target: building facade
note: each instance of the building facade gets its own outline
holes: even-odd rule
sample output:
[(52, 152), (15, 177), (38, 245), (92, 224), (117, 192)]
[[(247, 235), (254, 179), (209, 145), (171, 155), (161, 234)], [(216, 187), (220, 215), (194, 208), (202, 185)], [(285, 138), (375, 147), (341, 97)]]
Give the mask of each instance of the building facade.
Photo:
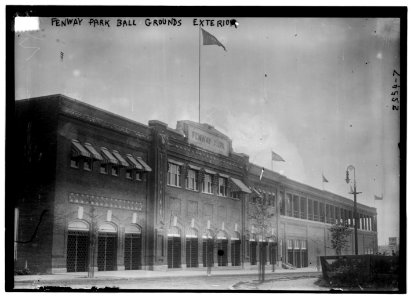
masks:
[[(15, 191), (14, 232), (14, 248), (15, 268), (47, 273), (122, 270), (156, 270), (215, 267), (222, 268), (252, 268), (259, 260), (272, 265), (282, 262), (299, 268), (316, 264), (320, 255), (333, 255), (328, 228), (335, 223), (346, 223), (353, 227), (353, 202), (346, 198), (299, 183), (267, 169), (260, 178), (262, 168), (250, 163), (248, 155), (233, 152), (231, 139), (210, 125), (187, 121), (179, 121), (175, 130), (160, 121), (149, 121), (147, 126), (61, 95), (52, 95), (43, 97), (16, 101), (15, 112), (16, 143), (15, 151), (20, 159), (13, 179), (21, 183)], [(376, 209), (359, 204), (359, 254), (371, 254), (378, 250)], [(353, 237), (344, 253), (353, 254)], [(263, 216), (258, 209), (262, 204), (266, 208)]]

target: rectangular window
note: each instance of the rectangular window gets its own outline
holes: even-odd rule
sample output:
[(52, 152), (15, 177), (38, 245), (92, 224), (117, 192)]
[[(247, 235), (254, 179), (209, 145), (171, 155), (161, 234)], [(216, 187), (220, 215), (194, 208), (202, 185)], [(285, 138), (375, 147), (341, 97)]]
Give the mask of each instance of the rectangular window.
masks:
[(295, 195), (294, 194), (293, 201), (293, 208), (294, 212), (293, 216), (296, 218), (299, 218), (300, 217), (300, 213), (299, 209), (300, 209), (299, 201), (299, 197)]
[(325, 206), (326, 210), (326, 223), (330, 223), (330, 207), (327, 203)]
[(341, 224), (340, 215), (340, 211), (339, 207), (335, 207), (335, 220), (336, 218), (335, 223), (339, 224), (340, 222)]
[(80, 164), (78, 159), (72, 158), (71, 157), (70, 166), (73, 168), (79, 168)]
[(135, 175), (135, 180), (140, 181), (142, 180), (142, 173), (138, 172), (136, 172)]
[(293, 249), (293, 240), (287, 240), (287, 248), (289, 249)]
[(181, 166), (180, 166), (176, 164), (170, 163), (168, 164), (167, 183), (168, 185), (173, 186), (181, 187), (180, 179), (181, 175)]
[(227, 178), (224, 178), (220, 177), (219, 180), (219, 195), (222, 196), (226, 197), (227, 195)]
[(108, 164), (101, 164), (100, 167), (100, 173), (103, 174), (108, 174)]
[(308, 199), (308, 218), (309, 220), (313, 220), (314, 219), (313, 206), (313, 201), (312, 199)]
[(281, 215), (285, 215), (285, 205), (284, 192), (280, 192), (280, 200), (279, 198), (280, 206), (280, 213)]
[(292, 196), (291, 194), (287, 194), (286, 197), (286, 202), (287, 216), (292, 216)]
[(319, 205), (318, 201), (314, 201), (314, 221), (319, 221), (320, 217), (319, 219)]
[(132, 170), (128, 169), (130, 170), (126, 170), (126, 178), (129, 179), (133, 179), (132, 172)]
[(301, 250), (302, 249), (307, 249), (306, 245), (306, 241), (304, 240), (300, 241)]
[(190, 190), (198, 191), (198, 184), (197, 180), (198, 176), (198, 171), (190, 169), (188, 171), (186, 182), (186, 188)]
[(332, 205), (330, 205), (330, 223), (333, 224), (335, 223), (335, 207)]
[(93, 170), (92, 169), (92, 161), (87, 159), (85, 159), (83, 165), (84, 170), (89, 171)]
[(119, 174), (119, 168), (118, 166), (114, 166), (114, 164), (111, 168), (111, 174), (114, 176), (118, 176)]
[(322, 222), (325, 222), (325, 207), (324, 203), (319, 203), (319, 208), (320, 220), (318, 221)]
[(307, 219), (307, 199), (305, 198), (300, 198), (300, 217), (303, 219)]
[(204, 174), (204, 178), (202, 187), (202, 191), (205, 193), (211, 194), (213, 193), (212, 176), (213, 175), (208, 174)]
[(301, 241), (297, 240), (294, 240), (294, 249), (300, 249), (300, 243), (299, 242)]

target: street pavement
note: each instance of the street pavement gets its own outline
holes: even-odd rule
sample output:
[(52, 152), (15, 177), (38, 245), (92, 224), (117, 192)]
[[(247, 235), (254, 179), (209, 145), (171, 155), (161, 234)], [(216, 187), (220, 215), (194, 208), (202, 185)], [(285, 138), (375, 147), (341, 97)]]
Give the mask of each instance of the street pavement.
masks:
[[(205, 269), (192, 270), (188, 269), (178, 270), (156, 271), (136, 270), (138, 271), (123, 271), (95, 272), (95, 278), (88, 278), (86, 273), (67, 273), (47, 275), (23, 275), (14, 277), (14, 289), (37, 289), (51, 286), (58, 287), (70, 287), (76, 289), (104, 288), (109, 287), (123, 289), (137, 289), (157, 290), (166, 289), (189, 290), (221, 290), (276, 289), (280, 286), (273, 283), (277, 281), (282, 282), (284, 287), (293, 286), (293, 284), (284, 284), (287, 280), (302, 285), (303, 289), (295, 285), (293, 289), (308, 290), (319, 288), (313, 283), (318, 279), (321, 274), (316, 268), (305, 268), (292, 270), (286, 269), (277, 269), (273, 273), (271, 269), (266, 269), (266, 276), (267, 282), (254, 288), (238, 283), (245, 282), (254, 282), (258, 277), (258, 271), (255, 269), (223, 269), (213, 268), (211, 276), (207, 276)], [(312, 280), (307, 282), (307, 279)]]

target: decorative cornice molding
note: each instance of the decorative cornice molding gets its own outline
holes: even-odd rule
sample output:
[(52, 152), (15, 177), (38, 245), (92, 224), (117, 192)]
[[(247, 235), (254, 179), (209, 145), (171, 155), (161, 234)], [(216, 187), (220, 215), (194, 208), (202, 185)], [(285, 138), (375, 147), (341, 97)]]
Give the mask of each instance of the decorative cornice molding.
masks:
[(147, 136), (140, 132), (115, 124), (110, 123), (99, 118), (98, 118), (84, 114), (80, 112), (69, 108), (63, 107), (60, 112), (64, 115), (89, 123), (98, 125), (102, 127), (117, 131), (118, 132), (124, 133), (126, 134), (135, 136), (143, 140), (151, 142), (150, 141), (153, 139), (149, 136)]
[(143, 202), (138, 202), (127, 200), (112, 198), (101, 196), (91, 195), (79, 193), (69, 193), (69, 202), (72, 203), (88, 205), (103, 207), (111, 208), (124, 209), (136, 211), (143, 211)]

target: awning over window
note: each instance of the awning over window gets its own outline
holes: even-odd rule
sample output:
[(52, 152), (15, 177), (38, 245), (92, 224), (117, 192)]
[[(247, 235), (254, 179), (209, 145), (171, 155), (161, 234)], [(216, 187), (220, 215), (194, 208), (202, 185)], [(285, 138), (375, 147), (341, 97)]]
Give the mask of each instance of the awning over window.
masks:
[(234, 185), (238, 187), (239, 191), (242, 192), (250, 194), (251, 192), (251, 191), (241, 180), (234, 178), (230, 178), (230, 179), (234, 184)]
[(144, 170), (143, 166), (139, 163), (137, 161), (131, 154), (127, 154), (126, 156), (130, 163), (131, 163), (131, 167), (134, 169), (144, 171)]
[(153, 171), (152, 170), (147, 164), (141, 157), (137, 157), (137, 161), (143, 166), (144, 170), (144, 171), (149, 172)]
[(82, 157), (91, 158), (91, 154), (87, 151), (79, 141), (73, 139), (72, 142), (72, 153), (74, 157)]
[(119, 163), (115, 157), (104, 147), (102, 147), (101, 150), (103, 154), (104, 158), (104, 162), (110, 164), (119, 165)]
[(85, 147), (91, 154), (93, 159), (101, 161), (102, 160), (103, 160), (102, 156), (100, 155), (90, 143), (85, 143)]
[(125, 167), (129, 167), (129, 164), (127, 162), (120, 154), (117, 150), (113, 150), (114, 157), (119, 161), (121, 166)]
[(228, 178), (229, 178), (229, 176), (225, 174), (219, 173), (219, 177)]

